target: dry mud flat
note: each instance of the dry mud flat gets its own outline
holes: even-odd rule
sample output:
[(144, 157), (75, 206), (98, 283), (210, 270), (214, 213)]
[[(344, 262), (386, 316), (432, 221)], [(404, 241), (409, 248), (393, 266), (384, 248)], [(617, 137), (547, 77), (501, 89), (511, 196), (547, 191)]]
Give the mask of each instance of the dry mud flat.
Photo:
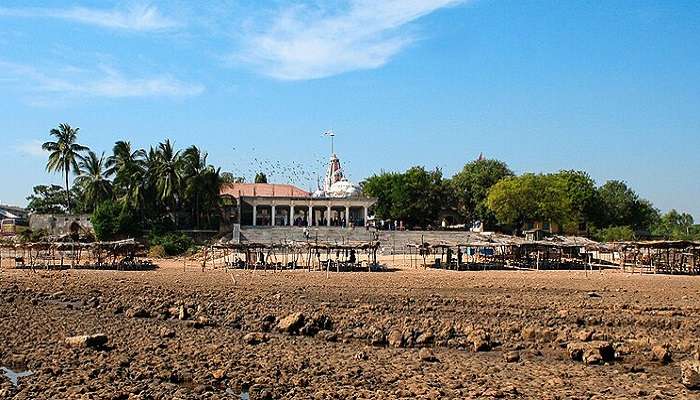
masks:
[(171, 399), (249, 398), (253, 399), (532, 398), (542, 399), (645, 398), (700, 398), (700, 393), (682, 385), (681, 368), (694, 362), (700, 343), (700, 278), (631, 275), (618, 273), (548, 272), (470, 272), (403, 270), (383, 273), (345, 273), (271, 272), (186, 270), (163, 260), (160, 270), (145, 272), (110, 272), (98, 271), (36, 272), (3, 269), (0, 286), (0, 366), (17, 372), (32, 371), (32, 375), (19, 378), (18, 387), (0, 376), (0, 398)]

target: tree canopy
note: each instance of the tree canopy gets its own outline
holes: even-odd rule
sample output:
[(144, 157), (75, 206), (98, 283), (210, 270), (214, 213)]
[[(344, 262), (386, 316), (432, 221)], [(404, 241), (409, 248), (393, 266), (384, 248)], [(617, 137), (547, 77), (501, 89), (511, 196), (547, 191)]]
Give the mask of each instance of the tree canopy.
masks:
[(268, 179), (265, 173), (261, 172), (257, 172), (254, 179), (254, 183), (268, 183)]
[(493, 214), (488, 208), (486, 204), (486, 199), (490, 188), (502, 179), (506, 177), (513, 176), (513, 173), (504, 162), (498, 160), (488, 159), (480, 159), (466, 164), (460, 172), (453, 176), (450, 182), (454, 192), (458, 212), (466, 221), (471, 222), (478, 220), (490, 225), (495, 222)]
[(82, 158), (81, 153), (87, 151), (88, 148), (77, 143), (77, 139), (79, 128), (73, 128), (69, 124), (63, 123), (56, 128), (50, 130), (50, 135), (54, 137), (56, 141), (50, 141), (43, 143), (42, 149), (49, 152), (49, 156), (46, 168), (48, 172), (59, 172), (64, 176), (65, 182), (66, 208), (69, 212), (72, 209), (69, 182), (69, 174), (79, 172), (79, 162)]
[(486, 202), (488, 207), (494, 214), (500, 223), (518, 228), (522, 228), (525, 223), (529, 221), (555, 222), (561, 225), (569, 221), (571, 217), (571, 203), (567, 193), (566, 183), (555, 174), (526, 174), (504, 178), (493, 186), (489, 192)]
[(407, 226), (412, 227), (416, 226), (425, 227), (435, 223), (444, 203), (448, 190), (446, 182), (442, 179), (442, 173), (439, 169), (428, 171), (422, 167), (413, 167), (402, 173), (391, 173), (383, 172), (367, 179), (363, 184), (363, 190), (366, 195), (379, 199), (375, 208), (375, 214), (378, 218), (403, 221)]

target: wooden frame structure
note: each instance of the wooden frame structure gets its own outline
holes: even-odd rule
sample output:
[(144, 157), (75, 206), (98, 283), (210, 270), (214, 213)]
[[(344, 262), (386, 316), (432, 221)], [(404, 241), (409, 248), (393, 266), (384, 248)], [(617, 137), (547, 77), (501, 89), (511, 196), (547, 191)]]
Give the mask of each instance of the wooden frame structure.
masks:
[(700, 273), (700, 242), (679, 240), (677, 241), (641, 241), (619, 242), (615, 244), (616, 251), (619, 256), (619, 268), (624, 271), (644, 273), (684, 274), (695, 275)]
[(339, 272), (344, 271), (373, 271), (381, 269), (377, 259), (377, 254), (379, 247), (379, 241), (366, 242), (333, 243), (323, 242), (288, 242), (267, 244), (261, 243), (244, 243), (222, 242), (209, 246), (204, 249), (203, 269), (209, 265), (214, 268), (222, 267), (227, 268), (275, 270), (292, 269), (322, 270)]
[(14, 263), (14, 267), (20, 269), (41, 269), (52, 270), (75, 269), (105, 269), (128, 270), (145, 270), (157, 268), (149, 260), (145, 259), (145, 247), (132, 239), (119, 241), (86, 243), (76, 242), (45, 242), (12, 244), (8, 243), (0, 243), (0, 266), (3, 260), (11, 259)]

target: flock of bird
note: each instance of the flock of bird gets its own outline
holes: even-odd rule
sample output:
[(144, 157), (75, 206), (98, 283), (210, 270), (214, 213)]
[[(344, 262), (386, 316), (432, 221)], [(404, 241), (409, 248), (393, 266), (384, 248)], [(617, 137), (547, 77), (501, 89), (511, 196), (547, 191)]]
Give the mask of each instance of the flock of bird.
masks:
[(250, 151), (238, 151), (235, 147), (233, 148), (235, 155), (231, 164), (232, 169), (237, 176), (243, 176), (247, 182), (253, 182), (256, 174), (260, 172), (264, 173), (267, 177), (269, 182), (282, 183), (288, 183), (303, 188), (308, 188), (312, 190), (316, 190), (320, 184), (328, 166), (329, 158), (316, 155), (307, 159), (286, 161), (278, 159), (270, 159), (257, 155), (255, 147), (251, 147)]

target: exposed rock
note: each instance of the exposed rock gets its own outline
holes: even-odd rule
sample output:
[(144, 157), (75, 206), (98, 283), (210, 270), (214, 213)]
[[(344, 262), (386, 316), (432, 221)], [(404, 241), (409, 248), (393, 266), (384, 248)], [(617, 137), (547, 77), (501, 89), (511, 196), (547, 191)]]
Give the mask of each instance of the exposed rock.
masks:
[(243, 341), (248, 344), (251, 345), (256, 345), (260, 343), (267, 342), (269, 339), (268, 335), (264, 333), (254, 332), (253, 333), (249, 333), (243, 336)]
[(472, 344), (474, 352), (489, 351), (491, 347), (490, 335), (486, 331), (479, 329), (471, 332), (468, 337), (468, 339)]
[(428, 348), (421, 348), (419, 351), (418, 356), (421, 361), (428, 362), (437, 362), (438, 360), (437, 358), (432, 351)]
[(390, 347), (399, 348), (403, 346), (404, 344), (403, 335), (401, 331), (395, 329), (390, 332), (387, 338), (388, 344)]
[(75, 347), (92, 348), (104, 346), (108, 340), (107, 336), (103, 334), (94, 334), (92, 335), (84, 335), (69, 337), (65, 339), (66, 344)]
[(661, 362), (665, 364), (671, 361), (672, 356), (670, 351), (667, 346), (657, 345), (652, 348), (652, 360)]
[(201, 316), (194, 320), (188, 320), (186, 321), (186, 325), (195, 329), (201, 329), (211, 324), (210, 320), (205, 317)]
[(370, 338), (370, 343), (374, 346), (380, 346), (384, 345), (386, 341), (384, 333), (381, 330), (377, 329), (372, 333), (372, 335)]
[(531, 341), (537, 341), (550, 342), (556, 339), (557, 335), (557, 332), (551, 329), (547, 328), (542, 328), (538, 327), (528, 326), (521, 329), (521, 335), (524, 340)]
[(159, 332), (160, 337), (165, 338), (171, 338), (175, 337), (176, 333), (174, 330), (166, 327), (162, 327)]
[(125, 315), (130, 318), (148, 318), (150, 317), (150, 313), (146, 310), (142, 308), (136, 307), (138, 308), (132, 308), (127, 311)]
[(225, 376), (227, 371), (224, 369), (219, 369), (212, 371), (212, 373), (211, 374), (213, 378), (217, 380), (220, 380)]
[(323, 330), (318, 333), (318, 336), (328, 342), (336, 342), (338, 339), (337, 335), (335, 332), (328, 330)]
[(578, 340), (583, 342), (587, 342), (592, 340), (592, 337), (594, 333), (594, 331), (590, 330), (581, 330), (577, 335)]
[(605, 362), (612, 361), (615, 355), (613, 347), (609, 342), (599, 341), (592, 341), (590, 342), (579, 342), (569, 343), (567, 350), (570, 358), (575, 361), (581, 361), (587, 364), (598, 364)]
[(313, 336), (317, 334), (319, 330), (319, 329), (316, 325), (311, 322), (307, 322), (299, 331), (300, 334), (304, 336)]
[(420, 346), (424, 346), (429, 345), (433, 342), (434, 338), (434, 334), (433, 334), (432, 330), (427, 330), (418, 336), (415, 341), (416, 345)]
[(595, 292), (589, 292), (587, 293), (588, 297), (595, 298), (599, 298), (603, 297), (599, 294)]
[(280, 332), (290, 334), (295, 334), (298, 330), (304, 326), (304, 315), (301, 313), (293, 313), (281, 319), (277, 324), (276, 329)]
[(700, 362), (695, 360), (688, 360), (690, 361), (685, 361), (680, 364), (681, 372), (681, 383), (689, 389), (693, 389), (695, 390), (700, 389)]
[(519, 362), (520, 360), (520, 353), (517, 351), (508, 351), (510, 352), (506, 352), (502, 355), (504, 356), (504, 360), (509, 363)]
[(260, 329), (264, 332), (270, 332), (274, 326), (276, 321), (277, 320), (275, 316), (271, 314), (267, 314), (262, 318)]

